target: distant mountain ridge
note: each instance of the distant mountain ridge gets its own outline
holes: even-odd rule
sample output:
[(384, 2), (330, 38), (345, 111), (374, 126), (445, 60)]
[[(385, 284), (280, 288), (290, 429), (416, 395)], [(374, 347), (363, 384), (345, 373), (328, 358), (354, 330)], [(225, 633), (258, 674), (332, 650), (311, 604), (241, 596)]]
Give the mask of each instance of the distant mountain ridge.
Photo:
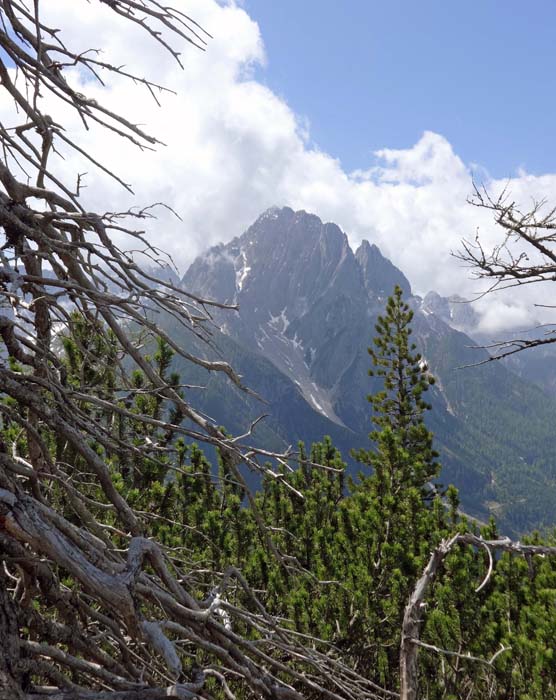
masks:
[[(552, 458), (556, 444), (552, 429), (556, 415), (556, 403), (498, 363), (462, 371), (455, 368), (487, 357), (484, 350), (472, 348), (474, 341), (448, 324), (458, 325), (450, 308), (439, 295), (428, 295), (424, 300), (411, 296), (411, 287), (405, 275), (383, 256), (377, 246), (365, 241), (353, 253), (345, 233), (335, 224), (322, 222), (317, 216), (285, 207), (269, 209), (240, 237), (211, 248), (193, 262), (182, 280), (184, 288), (206, 297), (239, 304), (239, 313), (217, 312), (216, 322), (223, 330), (213, 334), (214, 352), (230, 358), (250, 386), (269, 402), (268, 409), (236, 391), (224, 379), (209, 377), (207, 390), (199, 395), (200, 407), (232, 431), (244, 430), (257, 413), (268, 412), (270, 418), (257, 428), (254, 438), (283, 446), (301, 439), (312, 441), (329, 433), (345, 454), (350, 447), (368, 446), (370, 407), (365, 396), (379, 387), (368, 375), (370, 361), (367, 350), (373, 339), (375, 321), (396, 284), (400, 285), (415, 309), (414, 338), (438, 380), (431, 397), (434, 408), (428, 421), (436, 436), (444, 467), (442, 483), (454, 482), (460, 488), (466, 510), (483, 519), (494, 512), (510, 532), (556, 522), (556, 467)], [(457, 310), (466, 306), (452, 301)], [(179, 336), (179, 328), (169, 329)]]
[[(422, 301), (421, 308), (424, 313), (431, 313), (438, 316), (450, 326), (465, 333), (479, 345), (491, 349), (494, 354), (498, 351), (497, 344), (517, 338), (527, 340), (554, 337), (554, 326), (531, 322), (532, 327), (525, 329), (512, 329), (504, 331), (486, 331), (481, 327), (480, 316), (475, 311), (472, 304), (457, 296), (443, 297), (435, 292), (429, 292)], [(550, 397), (556, 398), (556, 343), (539, 346), (522, 353), (516, 353), (502, 360), (503, 364), (524, 380), (539, 387)]]

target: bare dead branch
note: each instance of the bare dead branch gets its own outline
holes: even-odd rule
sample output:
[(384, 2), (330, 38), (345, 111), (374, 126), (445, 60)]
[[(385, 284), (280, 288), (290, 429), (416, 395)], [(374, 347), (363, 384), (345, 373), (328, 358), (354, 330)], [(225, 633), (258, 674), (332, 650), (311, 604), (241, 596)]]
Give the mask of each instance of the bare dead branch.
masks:
[(418, 700), (418, 650), (420, 646), (436, 653), (452, 656), (492, 666), (500, 654), (511, 650), (505, 646), (495, 652), (489, 660), (458, 652), (444, 649), (422, 642), (420, 636), (426, 594), (437, 576), (446, 557), (456, 545), (467, 545), (477, 549), (482, 549), (488, 551), (489, 563), (487, 574), (475, 592), (482, 590), (487, 584), (493, 571), (492, 560), (492, 552), (502, 552), (529, 557), (536, 556), (556, 556), (556, 546), (526, 545), (506, 537), (495, 540), (487, 540), (472, 533), (455, 534), (452, 538), (442, 541), (433, 551), (423, 572), (416, 584), (404, 612), (400, 649), (400, 700)]
[[(508, 186), (495, 198), (487, 189), (474, 184), (474, 195), (469, 201), (471, 205), (491, 213), (500, 233), (500, 241), (490, 250), (485, 250), (478, 231), (473, 240), (463, 240), (461, 249), (453, 255), (471, 269), (474, 277), (490, 281), (490, 286), (479, 297), (495, 292), (528, 285), (556, 281), (556, 208), (550, 208), (544, 200), (534, 201), (529, 209), (524, 211), (511, 199)], [(491, 352), (491, 358), (477, 363), (482, 364), (489, 361), (501, 359), (522, 351), (556, 342), (556, 336), (548, 334), (544, 337), (514, 339), (482, 346)]]
[[(182, 385), (160, 375), (145, 354), (159, 339), (190, 364), (223, 375), (246, 392), (241, 379), (227, 362), (197, 348), (209, 347), (215, 309), (235, 309), (215, 300), (206, 300), (139, 267), (134, 251), (158, 264), (162, 256), (139, 227), (154, 215), (153, 205), (125, 211), (90, 212), (81, 202), (83, 172), (63, 181), (54, 169), (53, 156), (73, 151), (131, 192), (110, 163), (102, 162), (45, 111), (49, 99), (59, 102), (87, 128), (94, 125), (144, 150), (161, 145), (161, 139), (138, 124), (137, 114), (117, 114), (101, 102), (75, 90), (67, 79), (71, 68), (101, 86), (112, 76), (148, 89), (154, 99), (169, 88), (99, 56), (98, 47), (71, 47), (72, 39), (44, 22), (42, 0), (0, 0), (0, 86), (15, 112), (10, 123), (0, 124), (0, 392), (0, 421), (17, 433), (0, 443), (0, 679), (0, 691), (18, 700), (155, 700), (162, 698), (210, 697), (205, 678), (216, 679), (226, 698), (247, 697), (301, 700), (308, 697), (336, 700), (397, 697), (344, 665), (332, 645), (297, 634), (268, 614), (239, 571), (203, 571), (204, 578), (213, 582), (213, 595), (202, 601), (191, 583), (200, 564), (188, 561), (187, 547), (168, 549), (146, 536), (155, 515), (131, 506), (118, 487), (112, 470), (115, 454), (123, 468), (140, 469), (142, 463), (158, 464), (174, 450), (173, 436), (183, 436), (216, 446), (226, 461), (230, 479), (243, 490), (268, 549), (285, 570), (299, 565), (280, 553), (245, 481), (244, 466), (279, 480), (284, 478), (263, 463), (271, 457), (285, 466), (297, 455), (290, 449), (279, 455), (247, 444), (257, 421), (242, 435), (232, 438), (194, 407)], [(100, 0), (109, 16), (122, 18), (180, 63), (180, 45), (204, 49), (210, 36), (186, 14), (156, 0)], [(161, 315), (172, 318), (189, 331), (197, 349), (179, 346), (157, 323)], [(78, 382), (71, 377), (61, 349), (69, 342), (79, 355)], [(86, 376), (90, 368), (114, 375), (109, 396)], [(91, 337), (110, 353), (103, 367), (89, 345)], [(232, 605), (227, 596), (232, 581), (248, 603)], [(150, 414), (131, 405), (147, 396), (157, 408)], [(201, 669), (190, 669), (193, 651), (207, 661)], [(172, 407), (172, 420), (160, 414), (162, 404)], [(138, 388), (132, 376), (138, 370), (146, 385)], [(75, 331), (80, 322), (87, 330), (80, 339)]]

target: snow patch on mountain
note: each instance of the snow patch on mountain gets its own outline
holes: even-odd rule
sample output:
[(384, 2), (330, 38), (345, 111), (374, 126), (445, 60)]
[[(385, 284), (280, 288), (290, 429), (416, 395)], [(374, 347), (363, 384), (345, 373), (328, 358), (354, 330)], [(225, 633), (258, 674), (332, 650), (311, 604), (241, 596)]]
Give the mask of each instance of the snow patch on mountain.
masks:
[[(294, 379), (295, 383), (304, 399), (317, 411), (338, 425), (345, 426), (334, 410), (334, 398), (330, 390), (322, 387), (313, 381), (306, 360), (306, 353), (302, 341), (296, 333), (293, 338), (285, 335), (290, 323), (285, 307), (276, 315), (269, 312), (269, 320), (259, 326), (255, 335), (257, 346), (274, 365), (288, 376)], [(311, 359), (315, 356), (316, 350), (312, 347), (310, 351)]]
[(327, 415), (326, 414), (323, 408), (317, 401), (312, 393), (309, 393), (310, 400), (313, 405), (317, 410), (325, 415)]
[(272, 328), (281, 333), (284, 334), (290, 324), (290, 322), (286, 315), (286, 306), (281, 311), (279, 315), (273, 316), (271, 312), (269, 312), (270, 317), (270, 321), (268, 323)]
[[(244, 251), (241, 251), (238, 259), (240, 262), (240, 267), (236, 269), (236, 287), (238, 291), (242, 290), (244, 283), (248, 275), (252, 268), (247, 264), (247, 259)], [(237, 259), (236, 262), (237, 265)]]

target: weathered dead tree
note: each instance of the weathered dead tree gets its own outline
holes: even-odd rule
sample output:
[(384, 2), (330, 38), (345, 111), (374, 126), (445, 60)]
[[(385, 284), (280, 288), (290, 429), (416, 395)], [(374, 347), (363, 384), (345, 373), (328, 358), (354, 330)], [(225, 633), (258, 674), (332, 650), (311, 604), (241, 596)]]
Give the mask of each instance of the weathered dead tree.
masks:
[[(0, 163), (0, 339), (0, 419), (19, 430), (0, 441), (0, 689), (1, 700), (149, 700), (220, 696), (234, 698), (234, 688), (241, 687), (241, 697), (298, 698), (394, 698), (343, 665), (332, 647), (296, 634), (268, 616), (238, 571), (214, 572), (215, 590), (204, 601), (190, 592), (187, 555), (168, 551), (146, 536), (145, 514), (133, 510), (114, 483), (106, 455), (115, 453), (131, 462), (164, 451), (165, 445), (139, 444), (131, 434), (120, 440), (86, 406), (141, 425), (158, 427), (214, 444), (226, 455), (236, 481), (245, 485), (240, 463), (262, 469), (256, 451), (225, 435), (193, 406), (172, 383), (164, 381), (145, 358), (139, 345), (160, 336), (187, 361), (226, 375), (239, 386), (242, 381), (226, 362), (210, 362), (175, 344), (153, 320), (155, 313), (170, 314), (194, 335), (206, 338), (214, 302), (201, 299), (142, 270), (128, 251), (134, 247), (157, 263), (161, 255), (134, 226), (153, 213), (151, 209), (95, 214), (81, 205), (81, 176), (73, 184), (60, 180), (51, 163), (56, 154), (73, 150), (129, 189), (108, 163), (100, 163), (44, 111), (48, 100), (56, 100), (77, 114), (84, 125), (101, 126), (144, 149), (159, 142), (135, 123), (137, 115), (122, 115), (74, 90), (66, 79), (68, 69), (84, 71), (92, 81), (114, 73), (150, 91), (154, 99), (165, 87), (102, 59), (89, 47), (70, 49), (65, 36), (42, 20), (40, 0), (0, 0), (0, 79), (4, 97), (13, 105), (13, 122), (0, 124), (2, 155)], [(130, 390), (129, 367), (138, 368), (148, 380), (151, 394), (172, 405), (180, 419), (170, 427), (152, 416), (130, 411), (126, 404), (70, 384), (57, 345), (64, 330), (71, 329), (75, 312), (114, 349), (119, 395)], [(179, 62), (181, 56), (173, 43), (188, 42), (192, 51), (203, 47), (209, 36), (187, 15), (154, 0), (98, 0), (107, 9), (143, 30), (146, 41), (156, 41)], [(80, 475), (101, 494), (96, 500), (78, 487), (58, 451), (80, 462)], [(226, 601), (229, 587), (242, 591), (251, 603), (241, 608)], [(130, 239), (128, 245), (115, 245), (113, 234)], [(97, 518), (98, 511), (110, 512), (110, 522)], [(58, 508), (62, 497), (72, 517)], [(204, 661), (198, 668), (191, 661), (198, 656)]]
[[(491, 249), (485, 249), (478, 232), (473, 240), (462, 240), (462, 249), (454, 256), (467, 264), (477, 278), (487, 280), (492, 284), (484, 294), (522, 286), (556, 281), (556, 208), (549, 206), (546, 201), (535, 201), (529, 210), (522, 210), (518, 204), (511, 199), (511, 193), (505, 188), (498, 197), (493, 197), (485, 188), (475, 187), (474, 197), (469, 200), (472, 205), (491, 212), (500, 233), (500, 241)], [(556, 333), (553, 324), (547, 324), (542, 333), (536, 333), (534, 337), (515, 338), (492, 343), (486, 347), (492, 356), (489, 361), (500, 359), (524, 350), (556, 342)], [(556, 308), (555, 304), (537, 303), (535, 307)]]
[(482, 659), (459, 651), (443, 649), (423, 642), (420, 637), (426, 597), (431, 585), (439, 573), (446, 557), (456, 545), (467, 545), (487, 552), (489, 559), (489, 566), (485, 577), (476, 590), (477, 593), (486, 586), (493, 572), (493, 553), (505, 552), (529, 558), (535, 556), (556, 556), (556, 547), (550, 546), (527, 545), (504, 538), (489, 541), (475, 534), (455, 534), (452, 538), (442, 541), (433, 551), (423, 572), (416, 584), (404, 612), (400, 649), (400, 700), (419, 700), (418, 654), (420, 647), (442, 655), (459, 657), (467, 661), (472, 661), (491, 666), (500, 655), (510, 650), (504, 646), (494, 652), (490, 659)]

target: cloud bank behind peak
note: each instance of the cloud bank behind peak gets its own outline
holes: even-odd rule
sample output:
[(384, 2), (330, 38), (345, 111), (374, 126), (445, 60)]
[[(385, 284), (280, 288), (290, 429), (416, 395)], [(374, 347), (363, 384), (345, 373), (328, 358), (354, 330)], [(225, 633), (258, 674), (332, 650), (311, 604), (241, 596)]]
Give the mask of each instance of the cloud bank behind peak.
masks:
[[(162, 208), (157, 221), (147, 222), (152, 242), (172, 255), (181, 270), (208, 246), (241, 234), (262, 211), (273, 205), (304, 209), (341, 226), (355, 249), (364, 237), (373, 242), (407, 275), (416, 293), (423, 294), (432, 289), (444, 295), (456, 293), (468, 298), (478, 294), (481, 287), (452, 255), (463, 238), (472, 239), (478, 228), (486, 249), (498, 239), (489, 214), (466, 203), (472, 193), (474, 171), (494, 192), (506, 185), (519, 202), (545, 198), (556, 203), (556, 174), (533, 176), (521, 171), (504, 183), (490, 179), (485, 171), (464, 163), (442, 135), (426, 131), (418, 141), (404, 149), (384, 149), (368, 154), (369, 166), (364, 170), (345, 172), (340, 161), (312, 144), (307, 120), (290, 109), (285, 98), (272, 92), (255, 74), (264, 76), (265, 48), (258, 26), (237, 3), (219, 3), (212, 0), (188, 0), (187, 12), (213, 35), (205, 53), (183, 46), (184, 70), (146, 37), (101, 5), (71, 0), (59, 0), (46, 6), (45, 20), (67, 32), (76, 48), (103, 46), (102, 60), (133, 67), (135, 72), (174, 89), (177, 95), (160, 95), (160, 108), (145, 88), (108, 76), (105, 87), (74, 71), (72, 79), (80, 91), (141, 124), (167, 144), (153, 152), (143, 152), (93, 128), (86, 132), (76, 119), (68, 124), (69, 131), (134, 188), (135, 199), (102, 173), (93, 170), (72, 153), (57, 166), (68, 175), (87, 171), (87, 205), (106, 212), (163, 201), (180, 215), (181, 221)], [(490, 297), (478, 303), (486, 332), (525, 324), (536, 316), (531, 311), (532, 291), (515, 296)], [(345, 104), (345, 129), (349, 128), (349, 105)], [(54, 117), (60, 105), (50, 105)], [(0, 103), (2, 117), (9, 107)]]

